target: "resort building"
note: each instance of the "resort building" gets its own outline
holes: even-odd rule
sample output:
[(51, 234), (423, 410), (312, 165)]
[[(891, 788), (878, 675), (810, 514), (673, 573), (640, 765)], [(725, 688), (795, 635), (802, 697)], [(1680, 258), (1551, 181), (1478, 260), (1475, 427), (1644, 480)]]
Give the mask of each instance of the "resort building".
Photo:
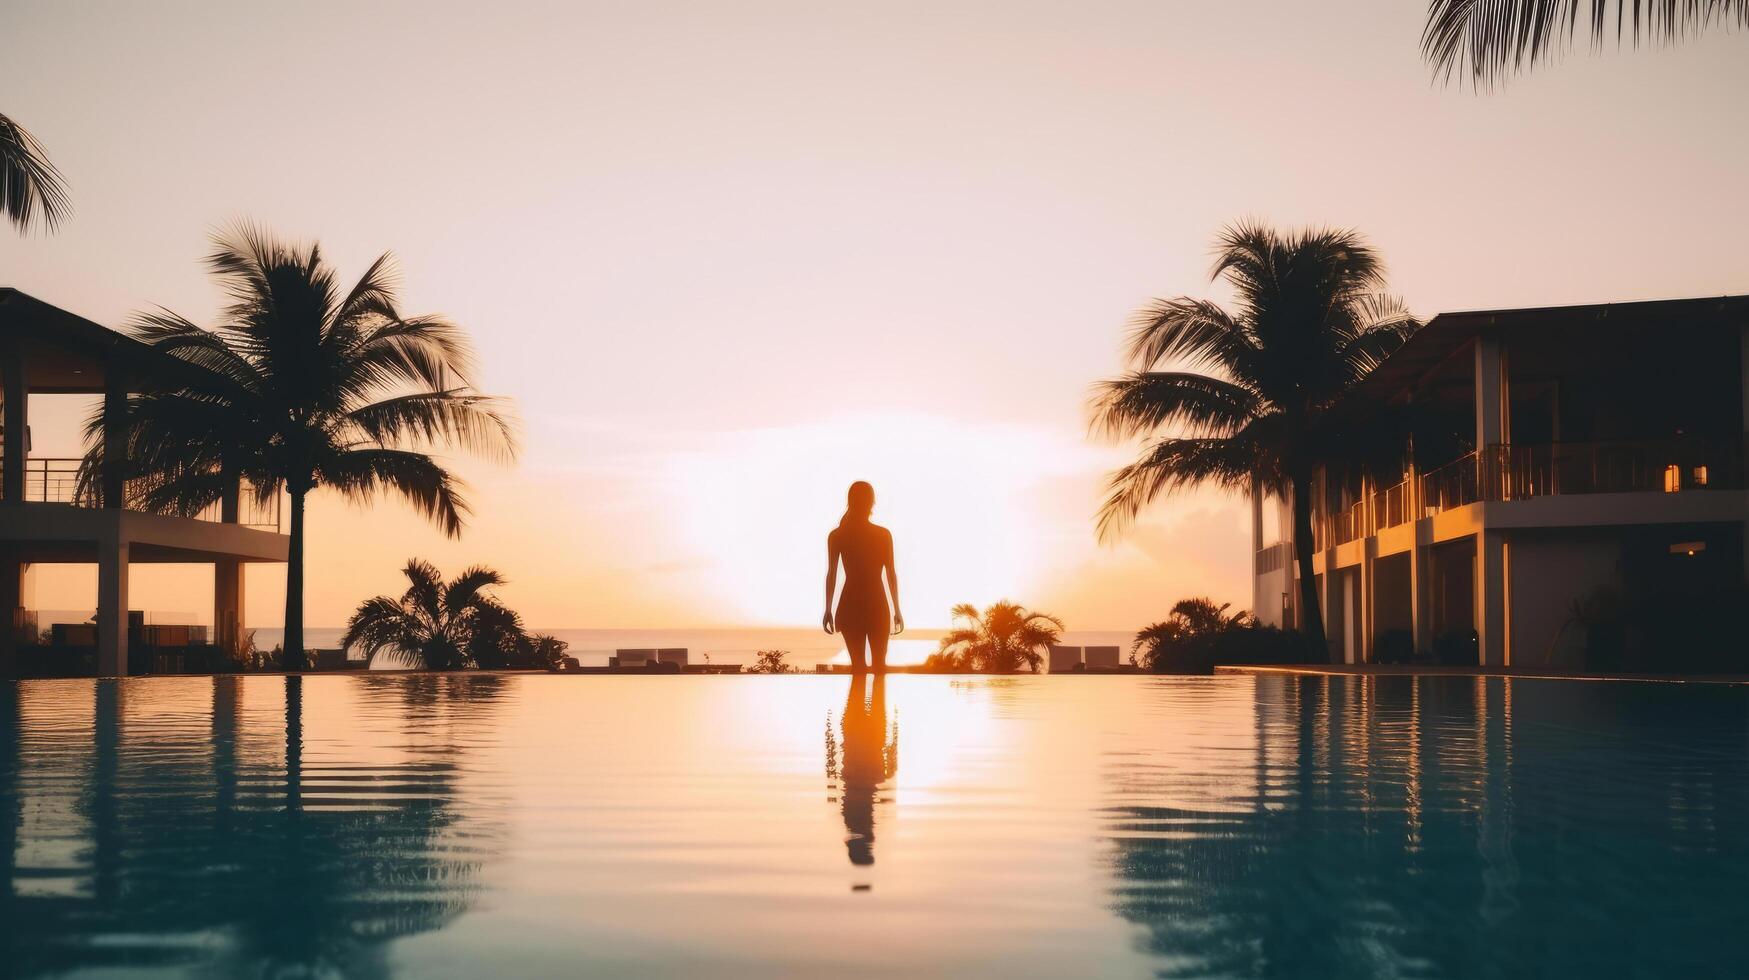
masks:
[[(236, 651), (247, 635), (243, 623), (244, 565), (254, 562), (285, 562), (289, 538), (279, 533), (278, 508), (256, 508), (247, 495), (236, 492), (199, 517), (178, 517), (128, 510), (122, 469), (114, 463), (125, 456), (120, 425), (128, 394), (174, 383), (202, 369), (11, 288), (0, 287), (0, 468), (0, 608), (8, 612), (9, 629), (0, 630), (0, 674), (115, 676), (148, 671), (210, 668), (210, 657)], [(214, 582), (211, 633), (202, 626), (150, 627), (129, 608), (129, 568), (143, 563), (196, 563), (212, 565)], [(83, 395), (101, 408), (105, 446), (103, 471), (82, 481), (80, 458), (48, 458), (31, 453), (31, 401), (34, 396)], [(36, 620), (32, 570), (50, 563), (80, 563), (98, 568), (95, 623), (45, 624)]]
[[(1369, 662), (1432, 657), (1449, 662), (1536, 667), (1559, 664), (1586, 621), (1664, 598), (1742, 595), (1749, 539), (1743, 453), (1749, 428), (1749, 296), (1605, 305), (1449, 313), (1432, 319), (1333, 410), (1342, 433), (1379, 462), (1323, 470), (1315, 483), (1312, 503), (1316, 586), (1334, 661)], [(1253, 492), (1254, 608), (1264, 623), (1293, 626), (1300, 602), (1289, 501)], [(1749, 662), (1740, 631), (1729, 656)]]

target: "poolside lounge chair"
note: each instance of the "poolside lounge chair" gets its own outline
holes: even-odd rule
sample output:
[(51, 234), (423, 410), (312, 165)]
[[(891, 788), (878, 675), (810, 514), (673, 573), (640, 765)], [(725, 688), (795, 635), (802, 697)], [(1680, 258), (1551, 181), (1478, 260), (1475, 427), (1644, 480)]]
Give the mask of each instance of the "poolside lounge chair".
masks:
[(649, 663), (657, 659), (657, 651), (653, 649), (617, 649), (613, 661), (613, 665), (622, 668), (639, 669), (643, 668)]
[(1068, 646), (1050, 645), (1048, 653), (1048, 668), (1050, 673), (1069, 672), (1075, 671), (1081, 668), (1083, 660), (1083, 652), (1080, 646)]
[(1090, 646), (1085, 648), (1085, 664), (1088, 669), (1117, 669), (1120, 665), (1120, 648), (1116, 646)]

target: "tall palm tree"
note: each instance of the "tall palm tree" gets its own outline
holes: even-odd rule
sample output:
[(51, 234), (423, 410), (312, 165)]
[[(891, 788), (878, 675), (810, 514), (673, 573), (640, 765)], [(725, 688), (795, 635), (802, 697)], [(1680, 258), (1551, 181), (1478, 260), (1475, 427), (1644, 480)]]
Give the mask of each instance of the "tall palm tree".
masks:
[(50, 230), (69, 214), (70, 204), (61, 175), (48, 159), (42, 147), (28, 131), (7, 116), (0, 114), (0, 214), (4, 214), (20, 232), (26, 232), (38, 218)]
[(432, 564), (415, 558), (403, 569), (410, 586), (400, 598), (383, 595), (365, 601), (350, 619), (341, 644), (346, 647), (360, 646), (368, 656), (386, 648), (419, 660), (429, 669), (457, 669), (476, 664), (482, 653), (512, 650), (526, 642), (519, 617), (485, 590), (504, 583), (500, 573), (476, 565), (446, 584)]
[(1042, 651), (1057, 641), (1064, 627), (1060, 619), (1004, 600), (994, 603), (981, 612), (973, 604), (958, 604), (951, 610), (956, 626), (941, 638), (937, 653), (930, 658), (935, 666), (992, 673), (1016, 673), (1024, 666), (1035, 674), (1043, 660)]
[[(498, 401), (471, 388), (472, 354), (461, 329), (437, 316), (402, 316), (397, 307), (390, 255), (380, 256), (344, 294), (317, 246), (290, 246), (249, 224), (216, 234), (208, 265), (231, 300), (218, 325), (207, 330), (167, 310), (141, 316), (133, 326), (136, 336), (160, 350), (206, 369), (200, 376), (129, 397), (124, 423), (130, 507), (191, 516), (217, 503), (234, 508), (240, 479), (263, 504), (287, 492), (290, 511), (284, 642), (287, 668), (302, 668), (305, 504), (310, 492), (323, 487), (355, 499), (371, 499), (379, 490), (396, 492), (453, 538), (459, 534), (468, 510), (457, 479), (425, 450), (447, 445), (506, 461), (516, 454), (512, 420)], [(85, 480), (101, 472), (103, 445), (101, 417), (88, 424)]]
[(1092, 427), (1113, 439), (1149, 438), (1137, 460), (1114, 473), (1097, 522), (1101, 539), (1112, 540), (1156, 497), (1202, 485), (1238, 491), (1252, 484), (1270, 492), (1291, 494), (1304, 632), (1322, 642), (1325, 633), (1313, 578), (1312, 485), (1315, 466), (1361, 452), (1348, 435), (1320, 424), (1327, 408), (1401, 344), (1418, 324), (1396, 299), (1382, 294), (1383, 270), (1377, 254), (1352, 231), (1315, 229), (1284, 235), (1258, 224), (1240, 222), (1218, 237), (1214, 277), (1226, 279), (1238, 303), (1234, 313), (1208, 301), (1182, 297), (1154, 302), (1136, 315), (1126, 354), (1132, 370), (1097, 386)]
[(1506, 74), (1530, 70), (1570, 42), (1579, 29), (1581, 7), (1585, 7), (1593, 47), (1601, 47), (1612, 28), (1618, 44), (1625, 38), (1659, 44), (1671, 43), (1713, 27), (1749, 27), (1749, 0), (1606, 0), (1431, 0), (1421, 42), (1423, 53), (1439, 76), (1448, 80), (1455, 74), (1466, 74), (1477, 87), (1490, 85)]

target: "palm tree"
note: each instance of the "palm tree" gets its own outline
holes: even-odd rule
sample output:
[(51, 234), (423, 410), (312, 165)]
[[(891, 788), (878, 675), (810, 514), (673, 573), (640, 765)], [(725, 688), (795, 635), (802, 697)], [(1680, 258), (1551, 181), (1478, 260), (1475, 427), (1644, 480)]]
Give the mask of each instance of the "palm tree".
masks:
[(52, 230), (70, 212), (70, 203), (60, 174), (48, 159), (42, 147), (28, 131), (8, 117), (0, 113), (0, 214), (4, 214), (20, 232), (26, 232), (39, 217), (43, 225)]
[(1421, 42), (1423, 53), (1439, 76), (1448, 81), (1454, 74), (1467, 73), (1471, 82), (1479, 87), (1490, 85), (1506, 74), (1531, 69), (1570, 42), (1579, 29), (1581, 6), (1589, 6), (1585, 20), (1589, 26), (1593, 47), (1602, 47), (1612, 24), (1618, 45), (1624, 38), (1660, 44), (1671, 43), (1712, 27), (1749, 27), (1749, 0), (1589, 0), (1588, 5), (1576, 0), (1431, 0)]
[(1062, 621), (1054, 616), (1030, 610), (1005, 600), (994, 603), (981, 612), (972, 604), (958, 604), (951, 611), (957, 626), (942, 637), (936, 654), (930, 658), (934, 667), (996, 673), (1016, 673), (1024, 666), (1035, 674), (1043, 660), (1042, 651), (1057, 641), (1064, 628)]
[(1317, 465), (1362, 454), (1354, 435), (1320, 425), (1327, 408), (1400, 345), (1418, 324), (1395, 298), (1382, 295), (1383, 269), (1374, 251), (1353, 231), (1313, 229), (1284, 236), (1257, 224), (1243, 223), (1224, 229), (1218, 240), (1214, 278), (1224, 278), (1236, 294), (1237, 308), (1232, 314), (1211, 302), (1184, 297), (1158, 301), (1137, 313), (1126, 354), (1132, 370), (1098, 385), (1092, 428), (1115, 440), (1150, 436), (1137, 460), (1113, 473), (1097, 523), (1101, 539), (1112, 540), (1156, 497), (1207, 484), (1235, 492), (1250, 486), (1279, 494), (1291, 491), (1304, 632), (1322, 642), (1324, 631), (1313, 578), (1312, 481)]
[(429, 669), (459, 669), (477, 664), (481, 652), (513, 650), (527, 642), (519, 617), (485, 590), (505, 583), (500, 573), (476, 565), (446, 584), (437, 569), (428, 562), (413, 558), (403, 571), (410, 585), (400, 598), (383, 595), (365, 601), (350, 619), (341, 642), (345, 648), (361, 647), (368, 657), (385, 648), (419, 660)]
[[(273, 502), (283, 489), (289, 496), (289, 547), (285, 607), (285, 645), (287, 668), (302, 668), (305, 502), (311, 491), (324, 487), (354, 499), (370, 499), (381, 489), (399, 494), (451, 537), (459, 536), (468, 509), (457, 480), (425, 450), (447, 445), (507, 461), (516, 454), (512, 421), (498, 402), (471, 388), (472, 354), (460, 328), (436, 316), (404, 316), (398, 311), (390, 255), (380, 256), (353, 287), (343, 294), (317, 246), (290, 246), (249, 225), (216, 235), (208, 265), (232, 301), (218, 326), (207, 330), (167, 310), (139, 317), (134, 334), (158, 349), (207, 370), (173, 385), (129, 396), (123, 423), (130, 507), (191, 516), (216, 503), (234, 509), (240, 480), (246, 481), (258, 503)], [(87, 428), (86, 483), (102, 471), (103, 419), (94, 416)]]

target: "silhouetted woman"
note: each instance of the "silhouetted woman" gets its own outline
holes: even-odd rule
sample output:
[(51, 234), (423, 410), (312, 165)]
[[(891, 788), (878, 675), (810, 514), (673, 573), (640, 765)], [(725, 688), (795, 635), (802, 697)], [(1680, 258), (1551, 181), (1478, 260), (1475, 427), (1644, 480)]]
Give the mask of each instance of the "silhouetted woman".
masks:
[[(828, 535), (828, 566), (825, 591), (826, 610), (821, 623), (826, 632), (842, 632), (854, 673), (867, 671), (870, 657), (875, 671), (884, 673), (889, 635), (903, 631), (903, 624), (890, 531), (869, 521), (875, 501), (873, 486), (860, 480), (849, 487), (846, 510), (837, 528)], [(840, 561), (845, 571), (844, 586), (835, 615), (832, 607)], [(890, 612), (886, 597), (889, 588), (893, 598)], [(880, 575), (884, 569), (886, 577), (885, 586)]]

